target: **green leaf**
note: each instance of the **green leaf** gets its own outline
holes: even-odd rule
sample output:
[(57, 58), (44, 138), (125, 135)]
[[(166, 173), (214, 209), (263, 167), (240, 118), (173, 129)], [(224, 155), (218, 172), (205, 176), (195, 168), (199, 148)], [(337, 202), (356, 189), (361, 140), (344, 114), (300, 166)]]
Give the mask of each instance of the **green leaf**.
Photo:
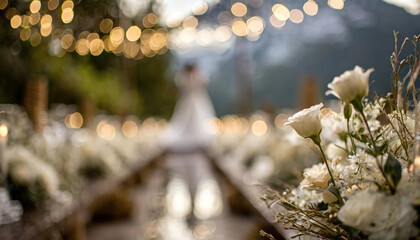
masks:
[(402, 168), (400, 162), (391, 154), (389, 154), (383, 169), (385, 176), (391, 186), (391, 191), (394, 193), (396, 189), (401, 178), (402, 172)]

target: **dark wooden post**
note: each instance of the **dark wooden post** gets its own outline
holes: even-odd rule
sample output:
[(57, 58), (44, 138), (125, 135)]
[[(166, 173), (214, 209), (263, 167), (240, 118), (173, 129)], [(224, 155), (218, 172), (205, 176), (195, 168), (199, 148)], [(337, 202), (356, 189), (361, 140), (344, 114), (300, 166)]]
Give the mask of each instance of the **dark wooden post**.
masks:
[(27, 81), (25, 88), (24, 103), (24, 107), (29, 117), (33, 124), (35, 130), (40, 131), (45, 127), (48, 121), (47, 117), (48, 101), (48, 82), (46, 76), (40, 76), (35, 79)]

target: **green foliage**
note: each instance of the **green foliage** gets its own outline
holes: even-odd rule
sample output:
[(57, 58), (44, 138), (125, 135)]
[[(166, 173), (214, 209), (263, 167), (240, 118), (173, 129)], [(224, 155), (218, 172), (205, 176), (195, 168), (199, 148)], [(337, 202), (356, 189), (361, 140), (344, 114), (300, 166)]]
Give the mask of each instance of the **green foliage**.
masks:
[(62, 57), (50, 56), (46, 39), (39, 47), (33, 47), (27, 42), (16, 40), (19, 31), (8, 26), (8, 20), (0, 13), (0, 23), (0, 103), (15, 103), (22, 104), (25, 82), (45, 75), (49, 81), (49, 103), (56, 103), (77, 104), (86, 97), (93, 100), (99, 108), (113, 114), (135, 114), (139, 116), (146, 116), (153, 115), (169, 118), (175, 104), (176, 88), (165, 74), (170, 58), (170, 54), (137, 60), (129, 60), (122, 56), (105, 53), (97, 57), (91, 56), (80, 56), (75, 53), (68, 53)]
[(402, 175), (402, 168), (400, 162), (391, 154), (389, 154), (383, 169), (385, 176), (390, 184), (391, 190), (393, 193), (397, 187)]

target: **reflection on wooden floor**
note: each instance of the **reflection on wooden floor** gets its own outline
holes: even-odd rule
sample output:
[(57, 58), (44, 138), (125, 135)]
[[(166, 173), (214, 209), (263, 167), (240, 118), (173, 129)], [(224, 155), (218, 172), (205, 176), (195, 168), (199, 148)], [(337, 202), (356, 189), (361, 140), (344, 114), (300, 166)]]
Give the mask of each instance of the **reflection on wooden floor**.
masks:
[(193, 154), (169, 154), (165, 159), (164, 167), (154, 169), (144, 183), (130, 190), (129, 194), (133, 196), (133, 213), (131, 217), (125, 220), (95, 222), (88, 226), (88, 239), (100, 240), (163, 239), (168, 240), (221, 239), (256, 239), (259, 231), (259, 220), (251, 215), (233, 213), (227, 203), (229, 189), (213, 172), (209, 160), (199, 153)]

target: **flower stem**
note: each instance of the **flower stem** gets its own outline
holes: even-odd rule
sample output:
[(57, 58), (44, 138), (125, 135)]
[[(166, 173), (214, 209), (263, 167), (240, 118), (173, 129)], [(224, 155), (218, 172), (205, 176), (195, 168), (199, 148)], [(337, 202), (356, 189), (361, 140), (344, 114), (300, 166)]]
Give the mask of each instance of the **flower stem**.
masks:
[(356, 145), (355, 145), (353, 137), (351, 136), (350, 127), (350, 120), (349, 118), (345, 119), (347, 120), (347, 129), (349, 137), (351, 141), (352, 147), (352, 154), (355, 155), (356, 153)]
[(391, 191), (393, 191), (392, 185), (391, 185), (386, 176), (382, 167), (382, 164), (380, 164), (378, 157), (380, 153), (378, 152), (373, 136), (370, 128), (366, 117), (364, 113), (363, 108), (362, 109), (358, 109), (358, 110), (361, 115), (363, 121), (368, 131), (369, 136), (372, 142), (373, 149), (375, 153), (375, 160), (378, 167), (381, 173), (384, 178), (386, 183)]
[(322, 157), (324, 162), (325, 163), (333, 185), (337, 190), (338, 194), (338, 200), (340, 204), (344, 204), (343, 200), (340, 193), (339, 189), (338, 189), (333, 176), (332, 172), (330, 168), (325, 154), (321, 145), (321, 140), (319, 135), (313, 138), (312, 137), (313, 142), (318, 146), (321, 152)]

